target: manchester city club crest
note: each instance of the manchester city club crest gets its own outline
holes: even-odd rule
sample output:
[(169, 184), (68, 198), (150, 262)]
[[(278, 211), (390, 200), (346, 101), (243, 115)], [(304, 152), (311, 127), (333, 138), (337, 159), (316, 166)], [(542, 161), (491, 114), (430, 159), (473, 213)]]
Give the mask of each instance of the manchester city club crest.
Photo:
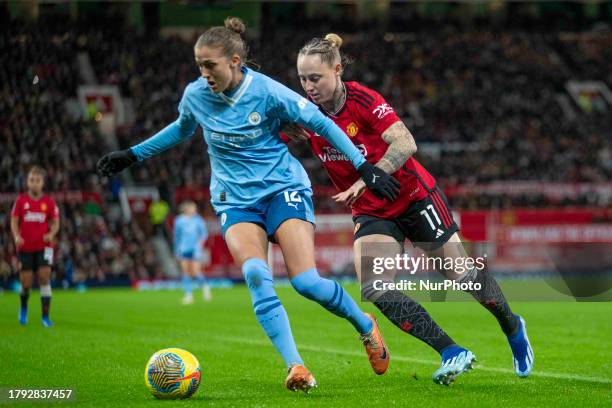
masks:
[(253, 113), (249, 114), (248, 119), (249, 123), (253, 125), (258, 125), (261, 121), (261, 117), (259, 113), (257, 112), (251, 112)]

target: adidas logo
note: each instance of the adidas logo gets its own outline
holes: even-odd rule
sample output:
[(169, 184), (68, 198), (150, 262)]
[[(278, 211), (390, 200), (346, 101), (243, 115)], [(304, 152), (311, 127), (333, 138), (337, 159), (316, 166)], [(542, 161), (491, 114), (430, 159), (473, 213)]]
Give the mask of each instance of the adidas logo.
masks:
[(444, 231), (443, 231), (440, 229), (438, 229), (436, 233), (436, 238), (439, 238), (442, 234), (443, 236)]

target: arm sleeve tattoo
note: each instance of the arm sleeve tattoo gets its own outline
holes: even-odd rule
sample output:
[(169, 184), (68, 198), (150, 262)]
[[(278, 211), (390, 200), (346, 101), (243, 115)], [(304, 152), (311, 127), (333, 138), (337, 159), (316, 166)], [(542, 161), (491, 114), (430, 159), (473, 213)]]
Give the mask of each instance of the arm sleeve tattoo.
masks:
[(416, 153), (417, 149), (415, 140), (410, 132), (402, 122), (398, 121), (392, 125), (382, 134), (382, 138), (389, 146), (383, 157), (379, 161), (376, 166), (384, 170), (386, 173), (391, 174), (395, 172), (407, 161), (409, 157)]

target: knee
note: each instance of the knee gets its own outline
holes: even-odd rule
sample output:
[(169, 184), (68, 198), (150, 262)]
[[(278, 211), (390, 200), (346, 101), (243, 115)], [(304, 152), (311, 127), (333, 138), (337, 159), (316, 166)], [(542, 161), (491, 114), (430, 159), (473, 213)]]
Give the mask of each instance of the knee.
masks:
[(257, 258), (249, 258), (244, 262), (242, 266), (242, 270), (244, 277), (246, 283), (249, 289), (255, 289), (259, 288), (267, 282), (272, 283), (272, 276), (269, 270), (267, 263), (261, 259)]
[(20, 283), (22, 288), (22, 290), (26, 290), (28, 291), (30, 290), (32, 286), (32, 282), (31, 279), (22, 279)]
[(474, 282), (477, 280), (478, 270), (475, 268), (470, 269), (472, 270), (467, 271), (457, 277), (459, 278), (455, 279), (460, 283), (469, 283)]

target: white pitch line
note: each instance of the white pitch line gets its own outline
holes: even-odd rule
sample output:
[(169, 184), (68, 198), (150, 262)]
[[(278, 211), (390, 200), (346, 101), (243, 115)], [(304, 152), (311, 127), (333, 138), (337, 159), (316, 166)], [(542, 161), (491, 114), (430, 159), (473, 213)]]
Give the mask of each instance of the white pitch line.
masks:
[[(533, 371), (530, 375), (534, 377), (551, 378), (566, 380), (573, 380), (606, 384), (612, 384), (612, 379), (569, 374), (563, 373), (540, 371)], [(307, 345), (298, 344), (298, 349), (325, 353), (359, 357), (363, 357), (363, 353), (359, 352), (336, 349)], [(262, 346), (271, 346), (271, 342), (250, 339), (246, 339), (238, 337), (220, 336), (214, 336), (217, 340)], [(439, 365), (440, 363), (436, 361), (401, 356), (393, 355), (392, 359), (395, 361), (409, 362), (414, 363), (432, 365)], [(494, 367), (488, 367), (481, 364), (477, 363), (475, 370), (503, 373), (514, 375), (514, 370), (510, 369)]]

